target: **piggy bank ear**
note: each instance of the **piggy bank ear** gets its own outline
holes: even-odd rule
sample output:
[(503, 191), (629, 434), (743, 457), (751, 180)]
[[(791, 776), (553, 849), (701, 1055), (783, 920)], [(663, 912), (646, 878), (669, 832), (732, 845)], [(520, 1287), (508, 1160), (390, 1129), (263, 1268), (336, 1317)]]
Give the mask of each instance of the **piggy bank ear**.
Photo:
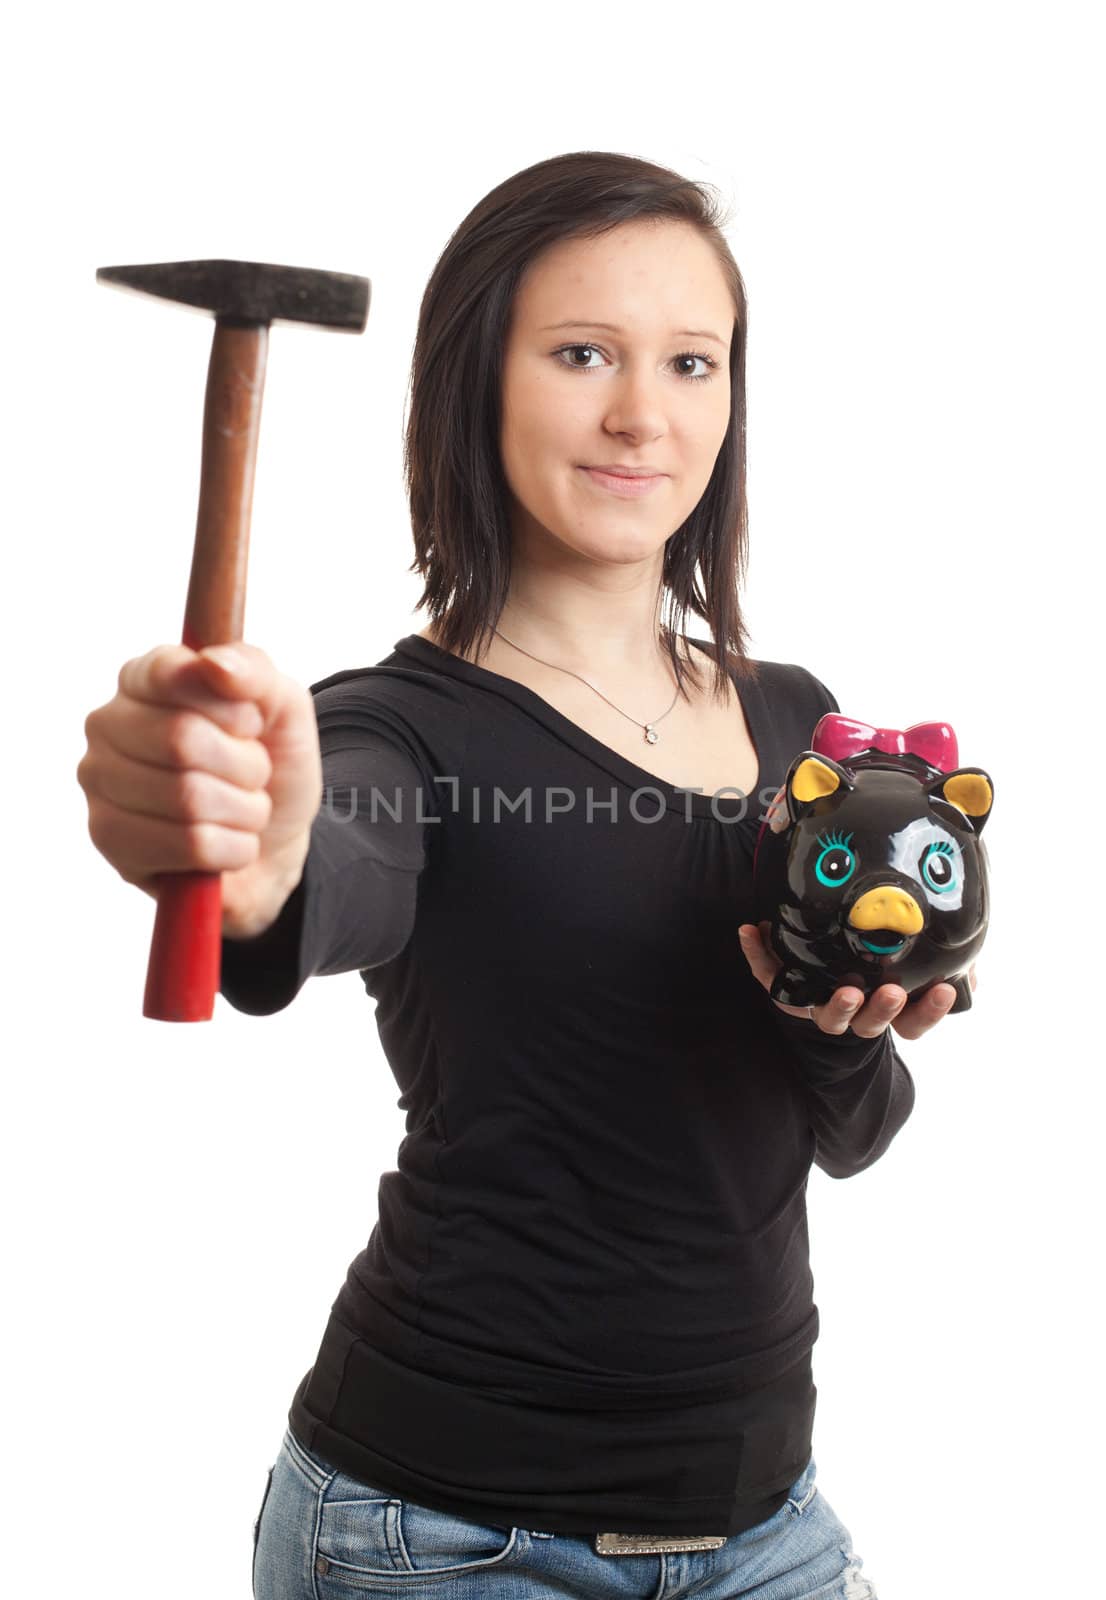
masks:
[(796, 822), (810, 804), (820, 798), (844, 790), (853, 790), (855, 786), (846, 771), (829, 757), (807, 750), (796, 757), (790, 766), (785, 785), (787, 809), (792, 822)]
[(977, 834), (981, 832), (989, 816), (993, 801), (993, 787), (988, 774), (979, 768), (957, 768), (926, 785), (927, 793), (935, 798), (941, 798), (955, 807), (966, 816)]

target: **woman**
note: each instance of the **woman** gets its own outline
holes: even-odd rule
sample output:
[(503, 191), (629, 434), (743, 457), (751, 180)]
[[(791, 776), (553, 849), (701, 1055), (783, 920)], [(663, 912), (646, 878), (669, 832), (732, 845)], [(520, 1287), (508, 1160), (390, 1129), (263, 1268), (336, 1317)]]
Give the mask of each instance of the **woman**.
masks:
[[(374, 666), (341, 671), (305, 692), (253, 646), (200, 651), (165, 644), (123, 667), (116, 697), (91, 715), (81, 769), (93, 841), (127, 880), (147, 890), (160, 870), (220, 870), (224, 889), (223, 995), (241, 1011), (267, 1014), (289, 1004), (310, 975), (360, 970), (408, 1118), (397, 1169), (380, 1180), (379, 1221), (335, 1302), (315, 1363), (298, 1388), (255, 1531), (254, 1591), (260, 1600), (325, 1600), (363, 1590), (398, 1596), (662, 1595), (870, 1596), (847, 1531), (815, 1488), (811, 1351), (818, 1330), (807, 1251), (805, 1185), (812, 1160), (842, 1178), (876, 1161), (911, 1111), (914, 1087), (888, 1030), (917, 1039), (953, 1004), (947, 983), (915, 1002), (890, 983), (868, 998), (848, 987), (808, 1013), (768, 998), (776, 963), (752, 917), (751, 864), (759, 817), (833, 696), (802, 666), (749, 660), (737, 593), (745, 556), (745, 289), (706, 192), (674, 172), (627, 156), (584, 152), (543, 161), (499, 185), (461, 224), (436, 265), (421, 305), (405, 456), (417, 560), (431, 621)], [(715, 643), (683, 634), (688, 610), (708, 622)]]

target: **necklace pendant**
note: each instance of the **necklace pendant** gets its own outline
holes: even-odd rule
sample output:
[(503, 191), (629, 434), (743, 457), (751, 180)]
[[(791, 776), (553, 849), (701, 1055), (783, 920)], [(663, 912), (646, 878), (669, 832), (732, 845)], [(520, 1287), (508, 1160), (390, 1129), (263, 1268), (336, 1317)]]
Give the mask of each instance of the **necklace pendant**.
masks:
[(659, 736), (652, 725), (645, 725), (644, 734), (645, 741), (653, 745), (658, 742)]

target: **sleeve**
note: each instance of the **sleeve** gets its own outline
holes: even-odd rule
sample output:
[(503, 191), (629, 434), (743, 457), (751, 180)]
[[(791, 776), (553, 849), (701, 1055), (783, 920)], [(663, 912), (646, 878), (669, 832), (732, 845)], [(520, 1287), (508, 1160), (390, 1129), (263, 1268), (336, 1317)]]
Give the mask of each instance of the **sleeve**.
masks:
[[(911, 1113), (915, 1099), (914, 1081), (897, 1050), (891, 1026), (875, 1039), (863, 1039), (848, 1029), (842, 1036), (825, 1033), (811, 1017), (792, 1017), (766, 995), (804, 1092), (815, 1142), (814, 1163), (834, 1179), (852, 1176), (878, 1161)], [(807, 673), (814, 693), (814, 717), (809, 730), (826, 711), (840, 711), (834, 695), (813, 674)]]
[(323, 790), (321, 806), (312, 823), (309, 849), (301, 878), (272, 926), (252, 939), (222, 941), (220, 992), (235, 1009), (253, 1015), (269, 1015), (289, 1005), (309, 977), (369, 969), (396, 957), (406, 945), (414, 925), (418, 879), (428, 860), (428, 830), (441, 825), (441, 779), (459, 775), (467, 740), (468, 714), (465, 701), (451, 680), (421, 675), (417, 710), (412, 711), (412, 692), (396, 678), (376, 680), (369, 674), (344, 673), (313, 687), (322, 758)]
[(914, 1080), (896, 1048), (890, 1026), (874, 1039), (864, 1039), (849, 1031), (841, 1035), (826, 1034), (810, 1017), (794, 1018), (770, 1001), (806, 1097), (810, 1125), (815, 1138), (814, 1163), (833, 1178), (848, 1178), (878, 1161), (911, 1113), (915, 1098)]

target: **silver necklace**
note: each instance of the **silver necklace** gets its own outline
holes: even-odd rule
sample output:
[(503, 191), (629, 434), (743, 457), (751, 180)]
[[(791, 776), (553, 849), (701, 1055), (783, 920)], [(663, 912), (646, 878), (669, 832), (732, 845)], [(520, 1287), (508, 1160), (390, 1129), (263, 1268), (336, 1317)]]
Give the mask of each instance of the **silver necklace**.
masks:
[(656, 724), (673, 709), (679, 694), (679, 683), (672, 701), (666, 711), (652, 721), (641, 725), (631, 716), (613, 703), (593, 684), (581, 675), (537, 657), (516, 644), (501, 633), (499, 629), (493, 625), (493, 631), (506, 642), (517, 650), (542, 664), (564, 672), (577, 678), (596, 693), (617, 711), (643, 729), (645, 741), (652, 745), (658, 743), (659, 737), (656, 731)]

